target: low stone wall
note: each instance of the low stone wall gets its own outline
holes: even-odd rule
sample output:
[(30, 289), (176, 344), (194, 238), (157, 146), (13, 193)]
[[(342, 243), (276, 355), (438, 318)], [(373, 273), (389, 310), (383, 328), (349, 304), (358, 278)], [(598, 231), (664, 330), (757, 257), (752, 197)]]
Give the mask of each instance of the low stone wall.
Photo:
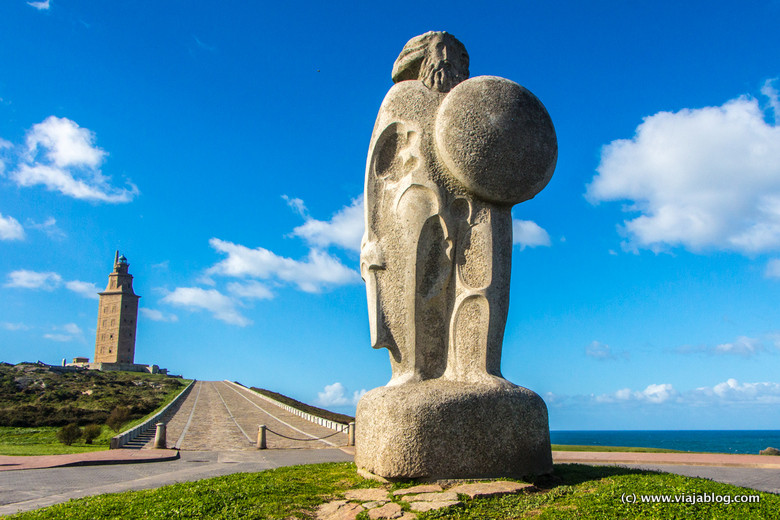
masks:
[(299, 416), (314, 423), (339, 432), (348, 432), (348, 424), (341, 423), (313, 415), (302, 411), (261, 394), (253, 391), (244, 386), (234, 382), (225, 380), (225, 382), (247, 390), (267, 401), (289, 412)]
[(178, 405), (189, 393), (196, 382), (194, 379), (186, 388), (160, 411), (144, 422), (112, 438), (110, 442), (110, 449), (118, 449), (124, 446), (146, 431), (154, 427), (157, 422), (174, 406)]
[(86, 364), (87, 367), (92, 370), (97, 370), (106, 372), (111, 371), (117, 371), (138, 372), (156, 374), (160, 373), (163, 374), (167, 374), (167, 369), (160, 369), (158, 365), (148, 365), (124, 363), (115, 363), (95, 362)]

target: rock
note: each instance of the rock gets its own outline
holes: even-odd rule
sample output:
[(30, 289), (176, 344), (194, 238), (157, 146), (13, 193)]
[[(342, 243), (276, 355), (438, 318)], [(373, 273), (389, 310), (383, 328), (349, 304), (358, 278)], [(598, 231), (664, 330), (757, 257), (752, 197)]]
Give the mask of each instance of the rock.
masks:
[(406, 502), (437, 501), (458, 501), (457, 493), (450, 491), (444, 491), (442, 492), (432, 492), (406, 496), (402, 499)]
[(493, 481), (459, 485), (447, 490), (459, 494), (463, 494), (467, 495), (471, 498), (476, 498), (491, 497), (522, 492), (527, 492), (536, 490), (535, 486), (531, 484), (503, 481)]
[(437, 379), (377, 388), (365, 394), (358, 404), (355, 464), (362, 470), (388, 479), (411, 478), (447, 479), (512, 477), (516, 478), (552, 473), (552, 465), (546, 404), (536, 393), (508, 382), (503, 386), (472, 384)]
[(412, 510), (420, 512), (435, 510), (456, 505), (461, 505), (462, 503), (456, 500), (448, 500), (444, 501), (434, 501), (430, 502), (426, 501), (416, 502), (412, 502), (410, 506)]
[(767, 447), (766, 449), (762, 450), (760, 450), (759, 454), (762, 455), (776, 455), (774, 456), (780, 455), (780, 451), (776, 448), (772, 447)]
[(389, 500), (387, 491), (383, 489), (372, 488), (368, 489), (353, 489), (345, 492), (345, 498), (349, 500), (365, 502), (370, 501), (379, 501), (386, 502)]
[(320, 505), (318, 508), (316, 516), (317, 520), (354, 520), (360, 512), (361, 512), (365, 509), (362, 505), (355, 503), (350, 503), (345, 500), (339, 500)]
[(393, 492), (393, 496), (397, 496), (416, 493), (424, 493), (444, 491), (440, 485), (436, 484), (427, 484), (425, 485), (419, 485), (404, 489), (400, 489)]
[(403, 514), (402, 508), (399, 504), (390, 502), (376, 509), (370, 509), (368, 513), (370, 520), (389, 519), (399, 519)]

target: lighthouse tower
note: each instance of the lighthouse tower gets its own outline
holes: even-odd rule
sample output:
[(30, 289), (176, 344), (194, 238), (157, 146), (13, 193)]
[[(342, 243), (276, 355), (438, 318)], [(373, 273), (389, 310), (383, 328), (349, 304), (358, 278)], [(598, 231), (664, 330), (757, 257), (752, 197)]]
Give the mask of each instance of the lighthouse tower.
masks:
[(124, 255), (120, 256), (117, 250), (114, 261), (113, 271), (109, 276), (108, 286), (104, 291), (99, 293), (99, 304), (95, 352), (95, 363), (121, 363), (134, 364), (134, 359), (139, 295), (134, 294), (132, 284), (133, 276), (128, 273), (128, 262)]

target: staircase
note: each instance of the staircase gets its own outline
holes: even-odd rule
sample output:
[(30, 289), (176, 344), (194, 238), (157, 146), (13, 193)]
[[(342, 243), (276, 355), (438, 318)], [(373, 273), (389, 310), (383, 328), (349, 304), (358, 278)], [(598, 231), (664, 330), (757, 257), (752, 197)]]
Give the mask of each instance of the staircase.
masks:
[(128, 443), (124, 444), (123, 448), (128, 449), (141, 449), (149, 443), (154, 441), (156, 430), (155, 428), (149, 428), (147, 431), (140, 434), (134, 439)]

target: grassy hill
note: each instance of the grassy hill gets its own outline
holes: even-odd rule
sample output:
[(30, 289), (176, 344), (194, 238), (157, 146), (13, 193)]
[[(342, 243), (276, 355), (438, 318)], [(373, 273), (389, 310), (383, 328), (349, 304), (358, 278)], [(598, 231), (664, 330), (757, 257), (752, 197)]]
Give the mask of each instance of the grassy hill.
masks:
[(265, 389), (255, 387), (251, 387), (252, 390), (260, 394), (307, 413), (336, 422), (348, 424), (356, 419), (351, 416), (334, 412), (303, 403), (287, 396)]
[(113, 409), (119, 406), (126, 407), (130, 412), (130, 420), (138, 419), (153, 411), (186, 386), (186, 382), (178, 378), (171, 378), (163, 375), (127, 372), (102, 372), (90, 370), (67, 372), (54, 367), (29, 363), (14, 365), (0, 362), (0, 426), (11, 427), (29, 427), (62, 426), (73, 422), (82, 426), (89, 424), (104, 424)]

